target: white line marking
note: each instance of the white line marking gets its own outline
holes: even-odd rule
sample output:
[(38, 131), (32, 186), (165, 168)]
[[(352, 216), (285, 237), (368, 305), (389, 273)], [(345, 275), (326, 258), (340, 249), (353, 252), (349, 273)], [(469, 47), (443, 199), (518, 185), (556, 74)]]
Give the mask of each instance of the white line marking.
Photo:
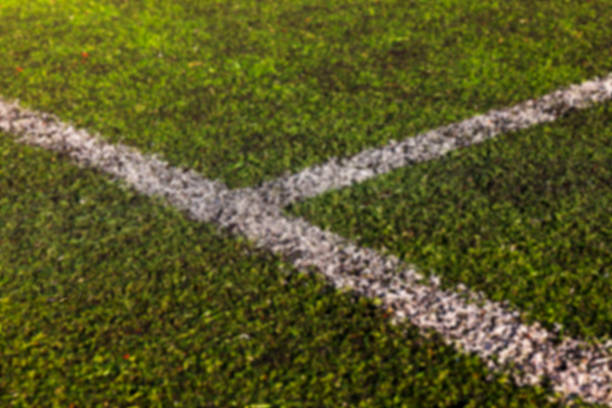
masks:
[(284, 207), (294, 202), (313, 197), (330, 190), (348, 186), (389, 172), (402, 167), (436, 158), (456, 149), (479, 143), (503, 133), (527, 128), (539, 124), (553, 121), (572, 109), (582, 109), (595, 103), (610, 99), (612, 94), (612, 73), (606, 77), (589, 81), (554, 92), (534, 100), (530, 100), (506, 109), (490, 111), (463, 121), (445, 126), (405, 139), (400, 142), (392, 141), (383, 147), (365, 150), (354, 156), (342, 159), (332, 158), (323, 164), (312, 166), (294, 174), (263, 183), (256, 191), (265, 203)]
[[(204, 179), (195, 172), (174, 168), (154, 155), (143, 155), (135, 149), (121, 144), (110, 144), (84, 130), (77, 129), (60, 121), (53, 115), (31, 112), (0, 99), (0, 131), (24, 136), (17, 141), (66, 154), (81, 165), (99, 169), (114, 176), (118, 180), (124, 181), (143, 194), (163, 196), (173, 205), (184, 209), (194, 207), (208, 199), (217, 197), (229, 190), (222, 183)], [(211, 220), (214, 214), (209, 214)]]
[(453, 292), (440, 289), (436, 276), (426, 282), (411, 266), (403, 264), (394, 256), (382, 256), (372, 249), (358, 247), (334, 233), (319, 229), (303, 220), (283, 216), (279, 207), (266, 204), (258, 194), (249, 189), (229, 190), (221, 183), (204, 179), (194, 172), (174, 168), (153, 156), (144, 155), (130, 147), (109, 144), (83, 130), (77, 130), (52, 116), (29, 111), (0, 100), (0, 130), (19, 135), (18, 141), (66, 154), (81, 165), (99, 169), (127, 183), (143, 194), (162, 196), (196, 220), (213, 223), (253, 240), (259, 245), (285, 257), (301, 270), (313, 266), (338, 288), (348, 288), (364, 296), (380, 299), (384, 307), (393, 309), (395, 322), (406, 320), (423, 329), (432, 329), (440, 333), (445, 340), (468, 352), (474, 352), (485, 360), (491, 369), (503, 369), (512, 363), (511, 374), (518, 384), (539, 384), (542, 377), (548, 377), (554, 390), (568, 397), (576, 395), (588, 402), (612, 405), (612, 363), (609, 352), (601, 345), (591, 345), (575, 339), (560, 339), (537, 324), (523, 324), (517, 312), (509, 309), (502, 304), (486, 300), (482, 294), (471, 292), (461, 285)]

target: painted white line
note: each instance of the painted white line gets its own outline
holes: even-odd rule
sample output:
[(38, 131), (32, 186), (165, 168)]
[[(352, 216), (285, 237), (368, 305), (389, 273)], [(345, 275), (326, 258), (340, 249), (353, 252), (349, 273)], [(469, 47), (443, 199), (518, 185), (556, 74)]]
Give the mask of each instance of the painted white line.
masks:
[(423, 329), (432, 329), (440, 333), (445, 340), (468, 352), (474, 352), (483, 358), (492, 369), (509, 369), (518, 384), (539, 384), (542, 377), (548, 377), (554, 390), (568, 397), (576, 395), (588, 402), (612, 405), (612, 365), (609, 352), (601, 345), (591, 345), (575, 339), (560, 339), (537, 324), (528, 325), (521, 322), (518, 313), (501, 304), (486, 300), (483, 296), (459, 286), (455, 292), (441, 290), (436, 276), (426, 281), (411, 266), (403, 264), (395, 257), (379, 255), (375, 250), (358, 247), (338, 235), (320, 229), (300, 219), (283, 216), (280, 207), (269, 205), (250, 190), (229, 190), (220, 183), (204, 179), (193, 172), (173, 168), (156, 157), (144, 155), (129, 147), (109, 144), (83, 130), (77, 130), (52, 116), (28, 111), (17, 106), (0, 100), (0, 131), (17, 134), (20, 142), (64, 153), (81, 165), (93, 167), (110, 174), (144, 194), (163, 196), (173, 205), (183, 210), (193, 219), (205, 222), (212, 222), (232, 232), (246, 236), (260, 246), (283, 256), (301, 270), (314, 267), (336, 287), (350, 289), (364, 296), (380, 299), (383, 306), (394, 310), (394, 322), (406, 320)]
[(539, 124), (553, 121), (573, 109), (582, 109), (596, 103), (612, 98), (612, 74), (600, 79), (596, 79), (553, 92), (540, 98), (528, 101), (506, 109), (496, 110), (456, 123), (438, 128), (403, 140), (399, 142), (392, 141), (382, 148), (368, 149), (354, 156), (342, 159), (333, 158), (325, 163), (307, 168), (297, 173), (264, 183), (255, 190), (265, 203), (284, 207), (294, 202), (313, 197), (330, 190), (348, 186), (389, 172), (402, 167), (440, 157), (453, 150), (482, 142), (501, 134), (526, 128)]
[[(135, 149), (121, 144), (110, 144), (84, 130), (77, 129), (58, 120), (55, 116), (44, 113), (31, 112), (0, 99), (0, 130), (22, 136), (18, 141), (66, 154), (81, 165), (98, 169), (112, 175), (118, 180), (124, 181), (143, 194), (164, 196), (172, 205), (183, 209), (197, 207), (207, 199), (218, 197), (229, 190), (222, 183), (204, 179), (193, 171), (174, 168), (153, 155), (143, 155)], [(212, 219), (212, 213), (207, 216)]]

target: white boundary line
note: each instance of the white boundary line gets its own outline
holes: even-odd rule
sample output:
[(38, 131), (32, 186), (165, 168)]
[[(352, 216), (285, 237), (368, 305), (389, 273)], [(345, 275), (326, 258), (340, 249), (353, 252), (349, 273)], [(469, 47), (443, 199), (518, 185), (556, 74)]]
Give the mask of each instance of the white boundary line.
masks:
[[(445, 340), (468, 352), (474, 352), (485, 360), (492, 369), (508, 368), (518, 384), (538, 384), (544, 376), (551, 381), (553, 389), (566, 397), (579, 396), (588, 402), (612, 405), (612, 357), (603, 345), (590, 345), (577, 339), (560, 339), (537, 324), (528, 325), (521, 322), (519, 314), (500, 303), (488, 301), (482, 294), (471, 292), (460, 285), (456, 292), (441, 290), (436, 276), (426, 282), (411, 266), (403, 264), (394, 256), (383, 256), (368, 248), (361, 248), (335, 234), (318, 228), (301, 219), (283, 216), (280, 207), (267, 204), (260, 195), (249, 189), (229, 190), (221, 183), (204, 179), (194, 172), (173, 168), (154, 156), (148, 156), (124, 145), (112, 145), (93, 135), (63, 123), (53, 116), (29, 111), (0, 99), (0, 130), (19, 135), (18, 141), (66, 154), (80, 165), (96, 168), (124, 181), (143, 194), (162, 196), (196, 220), (213, 223), (253, 240), (259, 245), (285, 257), (299, 269), (315, 267), (337, 287), (350, 289), (364, 296), (380, 299), (384, 307), (394, 309), (394, 321), (407, 320), (422, 329), (432, 329), (440, 333)], [(570, 107), (583, 107), (590, 103), (612, 97), (612, 88), (607, 81), (603, 91), (593, 91), (594, 81), (573, 88), (572, 95), (581, 96), (569, 102)]]
[(325, 163), (313, 166), (294, 174), (263, 183), (256, 191), (265, 203), (284, 207), (294, 202), (313, 197), (330, 190), (348, 186), (389, 172), (402, 167), (440, 157), (453, 150), (482, 142), (500, 134), (527, 128), (539, 124), (553, 121), (572, 109), (580, 109), (595, 103), (609, 99), (612, 92), (612, 73), (604, 78), (590, 81), (551, 93), (536, 99), (527, 101), (509, 108), (496, 110), (414, 136), (399, 142), (391, 141), (384, 147), (365, 150), (354, 156), (342, 159), (332, 158)]

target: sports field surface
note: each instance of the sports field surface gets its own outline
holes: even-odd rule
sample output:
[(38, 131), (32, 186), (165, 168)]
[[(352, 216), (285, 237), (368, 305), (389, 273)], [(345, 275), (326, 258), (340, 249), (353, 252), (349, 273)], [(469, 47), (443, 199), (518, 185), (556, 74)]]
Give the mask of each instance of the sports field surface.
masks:
[(609, 0), (573, 1), (273, 0), (196, 1), (4, 0), (0, 1), (0, 407), (611, 407), (612, 401), (612, 5)]

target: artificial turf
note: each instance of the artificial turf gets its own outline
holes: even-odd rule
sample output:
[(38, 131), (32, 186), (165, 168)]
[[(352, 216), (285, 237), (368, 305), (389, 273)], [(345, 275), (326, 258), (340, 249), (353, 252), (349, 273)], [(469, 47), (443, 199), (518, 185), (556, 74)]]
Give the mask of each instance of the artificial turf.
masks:
[(414, 263), (425, 275), (433, 271), (448, 285), (463, 283), (472, 289), (485, 292), (490, 299), (509, 302), (522, 311), (528, 319), (543, 322), (552, 328), (556, 322), (563, 326), (565, 334), (591, 339), (609, 339), (612, 335), (612, 232), (611, 228), (612, 188), (612, 102), (588, 110), (573, 113), (553, 123), (501, 136), (482, 144), (455, 151), (440, 159), (404, 168), (358, 185), (325, 194), (290, 207), (289, 211), (350, 238), (365, 246), (373, 247), (398, 255), (407, 262)]
[(52, 0), (2, 0), (0, 14), (0, 93), (37, 109), (57, 113), (62, 118), (97, 131), (110, 140), (125, 142), (146, 151), (160, 153), (173, 164), (192, 168), (233, 187), (245, 186), (337, 156), (344, 156), (481, 112), (523, 101), (612, 70), (612, 11), (609, 0), (582, 2), (567, 0), (486, 2), (479, 0), (330, 0), (150, 1)]
[(63, 156), (14, 143), (11, 136), (0, 134), (0, 351), (0, 405), (8, 407), (86, 407), (90, 406), (155, 407), (303, 406), (508, 407), (554, 407), (545, 388), (517, 388), (504, 376), (490, 376), (478, 358), (458, 353), (434, 335), (428, 336), (407, 325), (392, 326), (384, 312), (368, 300), (333, 290), (314, 276), (297, 273), (280, 259), (205, 224), (192, 222), (157, 199), (143, 197), (108, 181), (104, 175), (72, 166)]

